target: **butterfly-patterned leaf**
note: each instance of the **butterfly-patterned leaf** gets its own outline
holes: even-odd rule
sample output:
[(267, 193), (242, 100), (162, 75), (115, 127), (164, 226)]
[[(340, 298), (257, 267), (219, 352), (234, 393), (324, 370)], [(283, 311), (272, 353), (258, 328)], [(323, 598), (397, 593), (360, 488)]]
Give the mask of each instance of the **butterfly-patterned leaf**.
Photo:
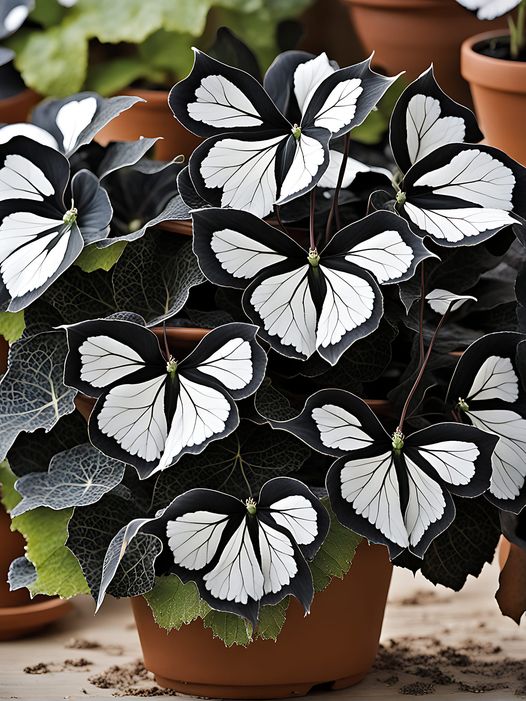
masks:
[(397, 196), (397, 208), (400, 214), (407, 219), (414, 231), (423, 236), (428, 236), (441, 246), (474, 245), (491, 237), (504, 228), (514, 225), (526, 214), (526, 169), (501, 151), (490, 146), (465, 144), (447, 144), (437, 148), (419, 160), (408, 170), (401, 184), (401, 189)]
[(244, 502), (221, 492), (204, 489), (193, 489), (178, 497), (166, 508), (160, 517), (147, 525), (144, 530), (155, 534), (163, 539), (165, 550), (160, 566), (168, 572), (176, 573), (182, 580), (196, 582), (202, 598), (214, 609), (242, 616), (256, 625), (261, 605), (277, 603), (290, 594), (296, 596), (308, 612), (314, 594), (312, 578), (306, 559), (312, 559), (321, 546), (329, 527), (329, 516), (320, 502), (304, 484), (289, 478), (279, 477), (271, 480), (263, 486), (257, 499), (249, 499)]
[(392, 113), (390, 125), (390, 138), (392, 150), (400, 170), (405, 174), (413, 164), (444, 144), (465, 142), (473, 144), (482, 140), (483, 136), (479, 128), (474, 114), (467, 108), (457, 103), (442, 91), (435, 79), (432, 65), (406, 88), (398, 100)]
[(412, 233), (400, 217), (388, 212), (377, 212), (340, 230), (319, 253), (315, 250), (308, 252), (284, 233), (246, 212), (209, 208), (193, 212), (194, 232), (193, 243), (201, 268), (212, 283), (245, 290), (242, 304), (250, 319), (260, 326), (260, 334), (276, 351), (291, 358), (308, 359), (316, 352), (333, 366), (352, 344), (376, 330), (383, 312), (383, 299), (378, 285), (399, 282), (411, 277), (420, 261), (432, 255)]
[(455, 509), (451, 494), (473, 497), (481, 494), (488, 488), (491, 472), (491, 455), (496, 443), (495, 438), (472, 427), (451, 423), (436, 424), (406, 436), (397, 432), (391, 437), (369, 407), (358, 397), (342, 390), (321, 390), (309, 398), (302, 413), (296, 419), (282, 423), (274, 422), (274, 427), (290, 431), (319, 452), (339, 457), (329, 470), (326, 482), (333, 510), (342, 524), (373, 542), (387, 545), (393, 559), (407, 549), (421, 559), (433, 540), (449, 526), (454, 519)]
[(516, 7), (520, 4), (521, 0), (457, 0), (462, 6), (475, 13), (480, 20), (492, 20), (512, 11)]
[[(370, 60), (339, 70), (333, 70), (325, 55), (300, 63), (283, 58), (279, 71), (285, 62), (295, 86), (296, 99), (301, 103), (298, 122), (293, 123), (278, 109), (265, 89), (250, 75), (195, 50), (194, 65), (190, 75), (172, 89), (169, 100), (174, 115), (186, 127), (195, 133), (209, 138), (194, 151), (189, 163), (189, 173), (193, 184), (201, 197), (215, 206), (228, 207), (245, 210), (260, 216), (266, 216), (276, 204), (285, 204), (313, 188), (329, 164), (328, 144), (331, 137), (340, 137), (363, 121), (394, 80), (374, 73), (370, 68)], [(274, 81), (269, 77), (267, 86)]]
[(65, 365), (65, 381), (84, 393), (98, 398), (89, 421), (90, 438), (94, 445), (111, 457), (134, 465), (142, 479), (173, 465), (186, 453), (199, 454), (211, 441), (227, 437), (239, 424), (239, 416), (234, 400), (247, 398), (260, 386), (267, 365), (265, 353), (255, 340), (256, 327), (246, 324), (228, 324), (211, 331), (186, 358), (178, 359), (163, 356), (156, 336), (146, 328), (131, 322), (112, 320), (95, 320), (66, 327), (69, 349)]
[(489, 334), (474, 342), (465, 352), (457, 364), (448, 392), (449, 400), (470, 423), (499, 439), (492, 457), (493, 472), (490, 486), (486, 496), (491, 502), (503, 510), (518, 513), (526, 503), (526, 395), (517, 364), (517, 348), (526, 337), (522, 334), (511, 332), (499, 332)]

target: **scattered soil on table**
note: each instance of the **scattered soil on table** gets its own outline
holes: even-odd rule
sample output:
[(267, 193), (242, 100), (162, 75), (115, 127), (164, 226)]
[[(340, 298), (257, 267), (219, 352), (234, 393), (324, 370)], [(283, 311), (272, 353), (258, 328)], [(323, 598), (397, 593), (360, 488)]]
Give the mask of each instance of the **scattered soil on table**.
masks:
[(62, 663), (53, 663), (39, 662), (34, 665), (28, 666), (23, 669), (24, 673), (36, 675), (41, 674), (47, 674), (55, 672), (60, 672), (68, 670), (83, 669), (93, 664), (92, 662), (84, 658), (79, 658), (77, 659), (67, 659)]
[(450, 602), (451, 598), (442, 594), (440, 595), (433, 590), (419, 590), (412, 595), (392, 602), (392, 603), (404, 606), (415, 606), (429, 604), (445, 604)]
[(378, 680), (390, 687), (398, 687), (398, 694), (417, 696), (439, 693), (441, 686), (454, 686), (456, 690), (467, 693), (481, 693), (503, 689), (513, 689), (517, 696), (524, 696), (526, 692), (526, 659), (514, 659), (501, 656), (502, 650), (500, 646), (489, 643), (481, 643), (470, 639), (458, 645), (445, 645), (435, 638), (408, 636), (389, 641), (386, 645), (381, 645), (374, 670), (392, 674), (386, 677), (379, 677)]
[(67, 649), (88, 650), (100, 650), (105, 652), (110, 655), (121, 656), (125, 649), (119, 645), (110, 645), (106, 644), (104, 645), (98, 642), (80, 638), (71, 638), (65, 646)]
[(113, 690), (113, 696), (153, 697), (156, 696), (175, 696), (177, 692), (166, 689), (162, 689), (155, 685), (154, 677), (144, 666), (142, 660), (136, 660), (130, 663), (121, 665), (115, 665), (110, 667), (101, 673), (93, 676), (88, 679), (90, 683), (99, 688)]

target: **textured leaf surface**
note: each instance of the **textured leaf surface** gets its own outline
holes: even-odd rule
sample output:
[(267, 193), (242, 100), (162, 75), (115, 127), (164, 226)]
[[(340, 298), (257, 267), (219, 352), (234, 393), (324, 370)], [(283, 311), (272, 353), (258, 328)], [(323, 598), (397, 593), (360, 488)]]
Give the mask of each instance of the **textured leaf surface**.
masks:
[(175, 629), (179, 630), (182, 626), (190, 623), (196, 619), (205, 615), (209, 610), (208, 605), (200, 599), (196, 585), (192, 582), (184, 583), (175, 575), (157, 577), (155, 587), (145, 595), (146, 600), (152, 610), (156, 623), (161, 627), (167, 630)]
[(0, 459), (4, 458), (20, 432), (32, 432), (42, 428), (49, 431), (63, 415), (70, 413), (75, 409), (73, 401), (76, 391), (65, 386), (62, 381), (63, 365), (67, 349), (65, 335), (60, 331), (36, 336), (16, 343), (11, 349), (9, 367), (0, 384), (0, 424), (2, 428), (0, 435)]
[(31, 434), (25, 433), (20, 434), (8, 453), (9, 464), (14, 473), (19, 477), (30, 473), (47, 471), (52, 457), (59, 453), (84, 443), (88, 440), (87, 425), (79, 412), (75, 411), (61, 418), (57, 424), (48, 432), (43, 429), (38, 430)]
[[(83, 576), (78, 562), (70, 550), (65, 545), (68, 534), (68, 523), (72, 514), (72, 509), (57, 511), (42, 507), (12, 519), (12, 529), (20, 532), (27, 542), (26, 556), (36, 569), (37, 577), (31, 587), (32, 594), (58, 595), (64, 598), (69, 598), (82, 593), (88, 593), (87, 583)], [(15, 476), (9, 468), (6, 462), (0, 465), (0, 482), (2, 486), (2, 502), (8, 511), (12, 510), (20, 500), (20, 496), (14, 488)]]
[(343, 578), (350, 568), (357, 548), (363, 538), (341, 525), (333, 513), (331, 513), (326, 500), (324, 504), (331, 514), (331, 525), (327, 537), (310, 565), (313, 577), (315, 592), (323, 591), (328, 585), (333, 577)]
[[(242, 498), (247, 498), (247, 493), (256, 494), (264, 483), (273, 477), (289, 474), (299, 469), (310, 454), (310, 450), (300, 441), (286, 432), (276, 432), (266, 425), (260, 426), (244, 421), (238, 430), (225, 439), (213, 443), (201, 454), (183, 456), (175, 469), (165, 471), (158, 477), (154, 494), (154, 509), (163, 508), (179, 494), (198, 485), (205, 488), (217, 489)], [(250, 486), (249, 491), (245, 478)]]
[(8, 576), (8, 581), (11, 592), (13, 591), (24, 588), (30, 589), (35, 583), (37, 579), (37, 573), (33, 564), (24, 556), (14, 559), (9, 567)]
[(159, 538), (153, 535), (139, 532), (128, 546), (124, 555), (121, 560), (108, 590), (114, 597), (126, 597), (142, 595), (152, 590), (155, 584), (155, 560), (162, 550), (162, 544)]
[(78, 506), (87, 506), (100, 500), (102, 496), (122, 481), (125, 467), (122, 463), (105, 455), (89, 443), (85, 443), (53, 456), (47, 472), (37, 472), (23, 476), (16, 483), (17, 491), (24, 497), (11, 513), (16, 516), (41, 506), (45, 506), (57, 510)]
[(456, 591), (461, 590), (469, 575), (477, 577), (485, 564), (492, 561), (501, 533), (498, 510), (483, 497), (473, 499), (455, 499), (457, 510), (455, 520), (447, 530), (432, 542), (423, 559), (408, 557), (404, 554), (394, 562), (415, 571), (419, 569), (426, 578), (434, 584), (440, 584)]

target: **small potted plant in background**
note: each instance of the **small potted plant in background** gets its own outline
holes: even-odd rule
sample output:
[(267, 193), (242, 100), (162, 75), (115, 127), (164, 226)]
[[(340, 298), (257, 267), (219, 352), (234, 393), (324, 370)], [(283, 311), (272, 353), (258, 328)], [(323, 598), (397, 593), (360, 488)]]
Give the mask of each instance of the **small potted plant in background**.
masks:
[(34, 0), (28, 3), (30, 24), (10, 40), (10, 46), (15, 52), (15, 64), (26, 85), (44, 96), (65, 97), (83, 90), (94, 91), (104, 96), (126, 94), (140, 97), (145, 101), (101, 130), (98, 139), (104, 144), (110, 141), (136, 139), (140, 136), (164, 138), (156, 144), (156, 157), (165, 161), (180, 154), (189, 155), (197, 143), (190, 133), (177, 127), (167, 107), (167, 93), (172, 84), (187, 73), (191, 66), (190, 46), (210, 47), (218, 27), (226, 23), (249, 44), (263, 65), (268, 65), (277, 51), (277, 28), (280, 21), (293, 19), (310, 4), (311, 0), (293, 0), (284, 6), (261, 0), (210, 3), (206, 0), (198, 0), (184, 9), (174, 2), (171, 6), (140, 6), (128, 2), (62, 3), (65, 7), (54, 1)]
[(28, 89), (20, 75), (13, 65), (15, 54), (10, 48), (3, 45), (6, 39), (16, 33), (22, 26), (33, 4), (30, 0), (24, 0), (14, 3), (7, 0), (3, 0), (0, 5), (0, 123), (7, 123), (23, 121), (27, 118), (29, 111), (38, 101), (38, 95), (32, 90)]
[[(443, 94), (429, 69), (400, 95), (390, 121), (391, 154), (380, 150), (374, 165), (359, 163), (350, 138), (395, 80), (372, 72), (369, 61), (341, 69), (326, 57), (286, 51), (273, 62), (262, 83), (246, 72), (197, 51), (190, 75), (171, 90), (170, 105), (179, 122), (204, 139), (178, 176), (177, 207), (192, 207), (192, 240), (154, 229), (134, 238), (111, 269), (86, 273), (72, 265), (26, 311), (26, 336), (11, 347), (9, 370), (0, 384), (3, 430), (0, 443), (8, 484), (13, 525), (27, 537), (28, 553), (11, 565), (10, 586), (69, 595), (90, 591), (100, 607), (106, 594), (131, 597), (146, 664), (164, 687), (214, 697), (255, 698), (302, 694), (321, 682), (336, 688), (353, 685), (368, 672), (376, 655), (392, 562), (457, 590), (493, 556), (501, 533), (499, 510), (519, 514), (526, 500), (526, 459), (507, 469), (509, 452), (524, 455), (524, 336), (517, 327), (515, 281), (523, 255), (526, 170), (496, 148), (476, 144), (483, 138), (473, 114)], [(15, 382), (29, 408), (23, 413), (9, 401)], [(53, 557), (41, 558), (42, 538), (53, 541)], [(482, 546), (472, 552), (473, 528)], [(75, 399), (90, 428), (73, 409)]]
[(461, 5), (474, 12), (481, 22), (508, 14), (508, 32), (493, 30), (466, 39), (462, 47), (462, 75), (469, 82), (477, 114), (488, 142), (506, 151), (521, 163), (526, 163), (526, 147), (523, 131), (523, 125), (526, 118), (526, 3), (522, 0), (517, 0), (486, 2), (482, 0), (457, 0)]
[[(414, 79), (433, 62), (441, 86), (455, 99), (464, 104), (470, 104), (470, 93), (460, 74), (459, 50), (462, 42), (476, 31), (476, 19), (461, 11), (456, 0), (343, 0), (349, 12), (360, 41), (368, 53), (375, 52), (375, 62), (386, 70), (395, 73), (405, 70), (408, 80)], [(489, 23), (488, 29), (503, 29), (504, 22), (496, 20)]]

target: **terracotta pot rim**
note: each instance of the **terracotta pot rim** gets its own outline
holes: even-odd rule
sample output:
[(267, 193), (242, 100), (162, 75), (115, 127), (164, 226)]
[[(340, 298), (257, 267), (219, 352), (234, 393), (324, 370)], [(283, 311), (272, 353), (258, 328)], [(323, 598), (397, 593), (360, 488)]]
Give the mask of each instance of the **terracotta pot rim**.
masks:
[(180, 220), (168, 220), (160, 223), (155, 226), (162, 231), (173, 233), (177, 233), (186, 236), (192, 236), (193, 231), (192, 220), (190, 219), (182, 219)]
[(485, 42), (491, 39), (509, 36), (508, 32), (501, 30), (495, 30), (475, 35), (465, 40), (461, 48), (461, 72), (463, 77), (471, 83), (489, 88), (496, 91), (526, 94), (526, 61), (515, 61), (487, 56), (474, 50), (475, 45)]
[(128, 87), (118, 92), (119, 95), (134, 96), (143, 98), (150, 107), (159, 108), (161, 105), (163, 109), (168, 108), (168, 97), (170, 90), (161, 89), (157, 90)]
[(19, 92), (15, 94), (0, 100), (0, 105), (3, 108), (10, 108), (24, 102), (29, 101), (34, 102), (38, 101), (39, 97), (37, 93), (31, 89), (26, 87)]
[(37, 601), (25, 605), (2, 607), (0, 607), (0, 629), (2, 626), (2, 622), (9, 618), (16, 618), (29, 616), (33, 616), (39, 613), (55, 609), (66, 608), (71, 608), (71, 603), (67, 600), (56, 597), (50, 597), (45, 600)]

